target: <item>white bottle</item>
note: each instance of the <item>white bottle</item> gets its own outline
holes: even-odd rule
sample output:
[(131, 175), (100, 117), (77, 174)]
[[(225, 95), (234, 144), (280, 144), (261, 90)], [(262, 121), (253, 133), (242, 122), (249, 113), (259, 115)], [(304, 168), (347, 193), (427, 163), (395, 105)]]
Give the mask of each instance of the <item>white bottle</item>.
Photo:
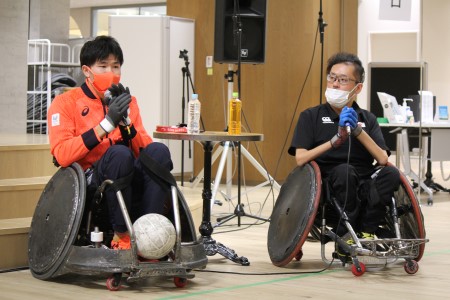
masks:
[(407, 105), (407, 101), (413, 101), (413, 99), (409, 98), (404, 98), (403, 100), (402, 107), (402, 111), (403, 119), (405, 123), (410, 123), (410, 118), (408, 118), (412, 115), (410, 113), (411, 109), (410, 106)]
[(201, 104), (197, 94), (192, 94), (192, 99), (189, 101), (188, 106), (188, 113), (187, 132), (189, 133), (196, 134), (200, 133), (200, 124)]

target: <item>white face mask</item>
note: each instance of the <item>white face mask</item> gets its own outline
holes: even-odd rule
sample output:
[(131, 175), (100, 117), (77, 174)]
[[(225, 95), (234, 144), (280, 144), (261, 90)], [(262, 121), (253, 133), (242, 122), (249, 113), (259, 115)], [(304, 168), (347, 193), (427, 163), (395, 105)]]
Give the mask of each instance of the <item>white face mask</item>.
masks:
[(350, 91), (348, 91), (331, 88), (327, 88), (325, 94), (327, 101), (330, 105), (337, 108), (341, 108), (345, 106), (350, 100), (349, 98), (349, 94), (357, 87), (357, 85)]

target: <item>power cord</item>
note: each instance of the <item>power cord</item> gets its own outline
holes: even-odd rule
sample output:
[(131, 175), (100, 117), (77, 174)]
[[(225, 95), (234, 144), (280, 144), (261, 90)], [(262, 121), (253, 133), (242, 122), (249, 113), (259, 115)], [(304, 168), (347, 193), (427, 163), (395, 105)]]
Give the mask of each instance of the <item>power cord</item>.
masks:
[(281, 160), (281, 159), (285, 153), (285, 151), (286, 145), (296, 117), (301, 98), (303, 94), (305, 86), (309, 78), (315, 56), (316, 49), (319, 31), (319, 26), (317, 26), (316, 34), (313, 49), (309, 67), (305, 78), (299, 94), (297, 98), (297, 101), (291, 119), (288, 131), (285, 138), (276, 166), (274, 177), (275, 179)]
[(212, 273), (226, 274), (239, 275), (256, 275), (260, 276), (277, 275), (291, 275), (312, 274), (317, 274), (325, 271), (330, 267), (328, 266), (326, 267), (315, 271), (285, 272), (270, 272), (256, 273), (238, 272), (220, 271), (201, 269), (195, 269), (193, 270), (197, 272)]
[[(346, 179), (346, 186), (345, 191), (344, 204), (342, 208), (342, 212), (345, 212), (348, 199), (349, 177), (350, 156), (351, 151), (352, 139), (350, 134), (348, 138), (349, 144), (347, 156), (347, 160)], [(339, 214), (339, 217), (338, 222), (336, 228), (336, 235), (342, 223), (342, 214)], [(334, 246), (336, 250), (337, 242), (338, 241), (334, 241)], [(330, 264), (334, 261), (334, 256), (333, 259)]]

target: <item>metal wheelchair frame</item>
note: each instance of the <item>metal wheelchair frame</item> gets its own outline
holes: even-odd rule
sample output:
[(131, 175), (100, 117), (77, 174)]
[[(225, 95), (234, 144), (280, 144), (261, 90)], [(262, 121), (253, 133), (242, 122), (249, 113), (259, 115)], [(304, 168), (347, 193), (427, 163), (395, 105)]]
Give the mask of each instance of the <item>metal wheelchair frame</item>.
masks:
[[(312, 193), (311, 202), (308, 206), (311, 210), (306, 213), (310, 220), (301, 220), (302, 225), (305, 230), (294, 239), (295, 245), (280, 250), (273, 247), (269, 236), (269, 252), (272, 262), (278, 266), (284, 266), (293, 259), (300, 260), (303, 255), (302, 247), (308, 236), (321, 242), (321, 257), (323, 262), (328, 265), (334, 263), (351, 264), (352, 273), (356, 276), (364, 275), (367, 266), (385, 266), (401, 259), (405, 260), (404, 269), (409, 275), (417, 272), (419, 267), (418, 262), (424, 253), (425, 243), (429, 241), (425, 236), (425, 231), (423, 223), (423, 219), (418, 202), (410, 185), (405, 176), (401, 173), (401, 182), (399, 190), (393, 198), (384, 225), (389, 231), (390, 237), (371, 240), (364, 240), (359, 238), (350, 224), (346, 214), (333, 197), (327, 201), (322, 194), (322, 180), (320, 174), (320, 170), (314, 161), (302, 167), (297, 167), (289, 176), (295, 176), (294, 172), (306, 172), (307, 176), (303, 175), (305, 181), (309, 179)], [(353, 241), (350, 245), (330, 228), (326, 218), (326, 209), (329, 204), (336, 210)], [(274, 227), (285, 222), (283, 214), (296, 209), (295, 205), (281, 205), (277, 209), (278, 199), (271, 219)], [(349, 254), (349, 261), (341, 262), (334, 250), (332, 259), (327, 258), (326, 245), (331, 241)], [(292, 184), (299, 181), (299, 178), (291, 179), (287, 178), (286, 183)], [(297, 170), (297, 168), (307, 168), (308, 171)], [(406, 198), (410, 199), (410, 203), (404, 203)], [(280, 251), (287, 253), (279, 256)], [(321, 214), (317, 216), (320, 207)], [(411, 224), (414, 219), (417, 224)], [(303, 198), (299, 201), (308, 201)], [(404, 218), (406, 224), (402, 224)], [(284, 196), (280, 193), (279, 198)]]
[[(80, 236), (89, 234), (86, 232), (80, 232), (84, 212), (85, 214), (86, 179), (83, 171), (79, 165), (75, 163), (67, 168), (61, 168), (52, 178), (44, 189), (33, 217), (29, 237), (29, 263), (31, 272), (34, 277), (44, 280), (55, 278), (68, 273), (73, 273), (89, 275), (110, 274), (106, 282), (107, 289), (114, 291), (120, 289), (122, 277), (126, 277), (126, 282), (132, 282), (151, 277), (173, 278), (176, 287), (185, 287), (188, 278), (193, 278), (192, 269), (206, 267), (207, 260), (202, 242), (195, 239), (195, 233), (191, 241), (182, 242), (182, 234), (180, 216), (180, 201), (177, 186), (171, 186), (172, 207), (176, 233), (176, 243), (167, 260), (155, 261), (141, 261), (138, 256), (136, 240), (132, 224), (121, 191), (115, 189), (117, 199), (124, 217), (127, 229), (130, 235), (131, 245), (131, 250), (113, 250), (98, 242), (93, 242), (87, 245), (78, 245)], [(58, 215), (66, 213), (69, 220), (67, 231), (53, 230), (56, 241), (46, 237), (50, 232), (43, 231), (58, 227)], [(51, 205), (54, 200), (72, 202), (72, 207), (54, 208), (58, 205)], [(87, 211), (88, 215), (86, 219), (87, 223), (86, 230), (93, 230), (92, 211)], [(98, 190), (103, 193), (107, 186), (114, 183), (110, 180), (105, 180)], [(53, 199), (54, 194), (65, 190), (68, 195), (61, 195), (63, 199)], [(189, 222), (191, 217), (186, 205), (182, 203)], [(42, 250), (53, 253), (42, 258)], [(71, 184), (74, 188), (73, 195), (67, 189)], [(67, 183), (67, 177), (74, 179), (74, 183)], [(60, 179), (57, 174), (62, 174)]]

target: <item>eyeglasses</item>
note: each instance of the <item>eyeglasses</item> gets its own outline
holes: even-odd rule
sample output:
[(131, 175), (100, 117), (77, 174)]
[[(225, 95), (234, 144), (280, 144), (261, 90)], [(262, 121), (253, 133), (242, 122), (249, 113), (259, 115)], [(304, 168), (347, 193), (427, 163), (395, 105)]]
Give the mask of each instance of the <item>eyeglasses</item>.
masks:
[(326, 78), (329, 83), (333, 83), (337, 80), (340, 85), (346, 85), (351, 81), (358, 83), (358, 81), (357, 81), (346, 76), (347, 75), (338, 76), (335, 74), (328, 74)]

